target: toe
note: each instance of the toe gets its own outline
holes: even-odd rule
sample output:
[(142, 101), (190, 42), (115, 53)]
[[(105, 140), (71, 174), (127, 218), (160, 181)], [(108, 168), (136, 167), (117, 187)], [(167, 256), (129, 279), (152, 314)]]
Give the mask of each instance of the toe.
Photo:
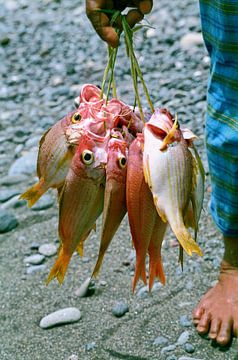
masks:
[(197, 326), (197, 330), (199, 334), (203, 335), (207, 333), (209, 329), (210, 323), (210, 314), (205, 312), (202, 316)]
[(221, 325), (220, 330), (216, 339), (217, 343), (223, 346), (227, 345), (231, 339), (231, 334), (232, 326), (231, 322), (227, 321), (229, 322), (223, 322)]
[(217, 338), (220, 328), (220, 320), (218, 319), (214, 319), (213, 321), (212, 319), (210, 326), (209, 337), (210, 339), (215, 340)]
[(196, 326), (199, 322), (204, 312), (204, 309), (202, 307), (198, 306), (195, 310), (194, 308), (193, 315), (193, 321)]

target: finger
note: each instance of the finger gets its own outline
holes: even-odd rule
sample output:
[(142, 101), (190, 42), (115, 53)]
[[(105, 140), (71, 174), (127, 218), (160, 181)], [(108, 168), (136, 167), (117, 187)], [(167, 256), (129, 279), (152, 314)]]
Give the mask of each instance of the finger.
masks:
[(150, 12), (151, 12), (153, 5), (153, 0), (135, 0), (131, 3), (135, 3), (133, 4), (143, 13), (141, 14), (145, 14), (144, 15), (149, 13)]
[(144, 16), (140, 11), (133, 9), (134, 10), (131, 10), (127, 13), (126, 18), (126, 19), (130, 27), (132, 28), (134, 25), (142, 20)]
[(115, 47), (119, 46), (119, 39), (117, 34), (114, 28), (110, 25), (110, 21), (108, 16), (106, 14), (93, 10), (88, 9), (87, 13), (88, 17), (90, 20), (95, 30), (102, 39), (107, 42), (110, 46)]

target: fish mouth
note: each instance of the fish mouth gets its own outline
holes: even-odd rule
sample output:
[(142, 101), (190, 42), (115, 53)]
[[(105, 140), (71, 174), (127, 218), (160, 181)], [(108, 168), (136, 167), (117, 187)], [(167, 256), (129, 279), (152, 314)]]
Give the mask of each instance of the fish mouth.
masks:
[(74, 105), (76, 109), (79, 107), (80, 103), (80, 97), (79, 96), (75, 98), (74, 101)]

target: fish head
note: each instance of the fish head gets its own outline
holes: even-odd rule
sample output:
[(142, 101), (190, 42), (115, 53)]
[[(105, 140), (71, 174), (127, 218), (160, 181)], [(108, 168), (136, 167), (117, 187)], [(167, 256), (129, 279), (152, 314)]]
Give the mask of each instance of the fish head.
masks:
[(108, 144), (108, 159), (106, 169), (106, 177), (107, 181), (114, 179), (116, 182), (125, 183), (126, 179), (127, 164), (128, 150), (127, 143), (126, 141), (119, 138), (115, 137), (111, 138)]
[(97, 142), (86, 132), (82, 133), (73, 158), (71, 167), (75, 174), (80, 177), (95, 180), (101, 179), (105, 174), (105, 168), (107, 160), (107, 155), (106, 150), (103, 146), (98, 146)]
[(181, 141), (181, 139), (183, 139), (181, 130), (180, 129), (177, 118), (176, 116), (174, 120), (172, 115), (165, 109), (157, 109), (151, 117), (148, 123), (145, 124), (145, 127), (157, 138), (162, 141), (162, 144), (160, 148), (161, 151), (166, 150), (168, 145)]

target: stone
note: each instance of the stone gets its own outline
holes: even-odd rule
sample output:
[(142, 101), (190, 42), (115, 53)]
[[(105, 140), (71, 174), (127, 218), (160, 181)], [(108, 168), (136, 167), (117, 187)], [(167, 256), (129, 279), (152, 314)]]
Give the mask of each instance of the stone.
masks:
[(43, 329), (46, 329), (51, 328), (55, 326), (63, 325), (73, 323), (79, 321), (81, 318), (81, 313), (77, 308), (73, 307), (69, 307), (67, 308), (61, 309), (54, 312), (48, 315), (41, 319), (39, 326)]
[(56, 255), (57, 251), (57, 247), (53, 244), (49, 244), (51, 243), (47, 244), (44, 244), (40, 246), (38, 250), (40, 254), (44, 256), (49, 257)]
[(0, 184), (5, 186), (9, 186), (18, 184), (27, 180), (27, 176), (23, 174), (18, 174), (20, 175), (9, 175), (1, 178), (0, 180)]
[(96, 346), (96, 343), (94, 342), (92, 342), (85, 345), (85, 351), (89, 351), (93, 350)]
[(124, 316), (128, 311), (129, 313), (129, 308), (128, 304), (123, 301), (119, 301), (113, 306), (112, 310), (112, 314), (116, 317), (120, 317)]
[(74, 354), (73, 354), (66, 360), (79, 360), (78, 356)]
[(178, 360), (203, 360), (205, 359), (197, 358), (190, 357), (184, 356), (181, 357), (180, 356)]
[(26, 271), (27, 274), (30, 275), (41, 271), (46, 269), (46, 265), (42, 264), (40, 265), (33, 265), (28, 267)]
[(184, 331), (179, 337), (177, 341), (177, 345), (179, 345), (180, 346), (185, 344), (189, 339), (190, 333), (188, 331)]
[(44, 261), (45, 257), (43, 255), (39, 254), (36, 254), (29, 256), (25, 258), (24, 259), (24, 263), (28, 264), (37, 265), (41, 264)]
[(3, 203), (0, 207), (2, 209), (12, 209), (10, 208), (14, 209), (19, 208), (26, 205), (27, 204), (26, 200), (19, 199), (19, 195), (12, 197), (11, 199)]
[(167, 347), (162, 348), (161, 353), (161, 354), (165, 354), (163, 353), (174, 351), (176, 349), (176, 345), (174, 344), (170, 344), (172, 345), (168, 345)]
[(154, 340), (153, 345), (159, 346), (167, 344), (169, 341), (169, 339), (163, 336), (159, 336)]
[(36, 211), (40, 211), (45, 210), (53, 206), (54, 205), (54, 201), (52, 197), (48, 194), (44, 194), (37, 202), (38, 203), (35, 203), (31, 209), (31, 210)]
[(91, 277), (88, 277), (75, 292), (75, 295), (81, 298), (90, 296), (94, 294), (95, 290), (95, 285), (94, 281), (92, 281)]
[(10, 199), (16, 195), (20, 193), (19, 190), (15, 189), (2, 189), (0, 192), (0, 202), (4, 202)]
[(177, 360), (178, 359), (177, 356), (176, 356), (174, 354), (170, 355), (170, 356), (165, 359), (167, 360)]
[(203, 45), (203, 38), (201, 33), (193, 32), (192, 32), (185, 34), (180, 40), (180, 45), (183, 50), (188, 50), (192, 48), (193, 47), (199, 46)]
[(11, 213), (5, 210), (1, 209), (0, 210), (0, 233), (4, 233), (8, 232), (12, 230), (18, 226), (18, 221), (15, 216)]
[(189, 353), (194, 353), (195, 349), (193, 345), (189, 343), (185, 343), (183, 347), (186, 352)]
[(8, 175), (11, 176), (22, 174), (26, 174), (29, 175), (35, 172), (36, 168), (37, 158), (37, 153), (35, 150), (33, 153), (33, 151), (24, 155), (16, 160), (15, 161), (11, 166), (9, 170)]
[(179, 321), (181, 326), (186, 327), (190, 327), (192, 325), (192, 321), (188, 319), (187, 315), (181, 315)]

